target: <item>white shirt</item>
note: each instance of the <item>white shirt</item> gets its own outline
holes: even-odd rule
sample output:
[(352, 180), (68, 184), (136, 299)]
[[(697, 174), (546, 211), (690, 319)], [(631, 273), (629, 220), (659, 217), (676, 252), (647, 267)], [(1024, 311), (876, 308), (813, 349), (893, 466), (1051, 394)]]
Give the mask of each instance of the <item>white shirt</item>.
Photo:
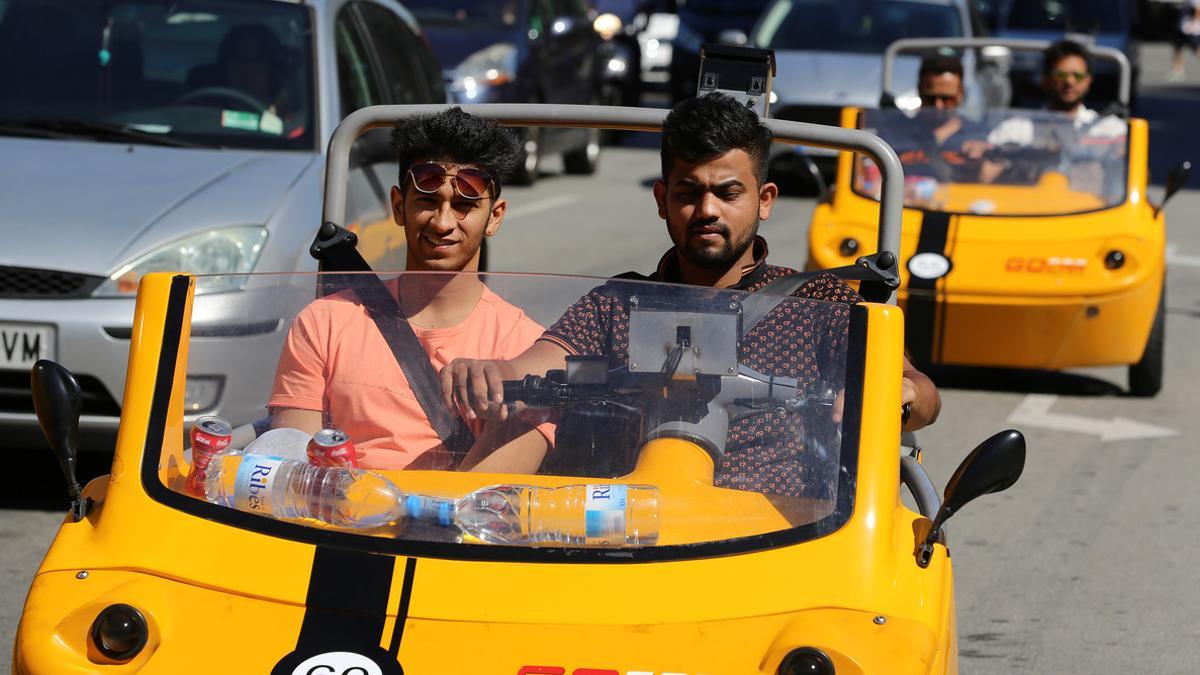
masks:
[[(1126, 136), (1128, 127), (1124, 121), (1114, 115), (1107, 115), (1102, 118), (1098, 112), (1080, 104), (1073, 117), (1073, 125), (1076, 131), (1082, 131), (1084, 137), (1094, 139), (1111, 139)], [(1009, 144), (1028, 146), (1035, 144), (1035, 125), (1032, 119), (1025, 117), (1014, 117), (1003, 121), (989, 133), (987, 139), (990, 144), (999, 146)]]

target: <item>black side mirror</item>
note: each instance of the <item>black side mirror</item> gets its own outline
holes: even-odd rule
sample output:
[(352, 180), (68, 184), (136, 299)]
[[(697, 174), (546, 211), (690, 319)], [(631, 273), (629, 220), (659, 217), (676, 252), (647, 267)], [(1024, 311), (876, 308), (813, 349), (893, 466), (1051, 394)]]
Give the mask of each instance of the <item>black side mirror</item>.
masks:
[(1168, 175), (1165, 188), (1165, 193), (1161, 203), (1155, 207), (1154, 214), (1156, 217), (1173, 195), (1183, 188), (1187, 183), (1190, 177), (1192, 169), (1190, 161), (1183, 161), (1171, 169)]
[(1026, 445), (1023, 433), (1011, 429), (997, 433), (980, 444), (965, 458), (948, 482), (944, 494), (944, 502), (934, 518), (929, 532), (918, 550), (917, 562), (922, 567), (928, 566), (932, 554), (934, 542), (939, 540), (943, 523), (966, 504), (980, 496), (1005, 490), (1015, 483), (1023, 471), (1026, 452)]
[(78, 451), (79, 422), (82, 406), (82, 395), (80, 386), (72, 374), (64, 367), (52, 361), (43, 359), (36, 362), (31, 370), (31, 384), (33, 401), (40, 427), (59, 463), (67, 483), (68, 494), (71, 500), (71, 514), (75, 521), (81, 520), (86, 514), (90, 504), (84, 503), (82, 492), (76, 474), (76, 463)]

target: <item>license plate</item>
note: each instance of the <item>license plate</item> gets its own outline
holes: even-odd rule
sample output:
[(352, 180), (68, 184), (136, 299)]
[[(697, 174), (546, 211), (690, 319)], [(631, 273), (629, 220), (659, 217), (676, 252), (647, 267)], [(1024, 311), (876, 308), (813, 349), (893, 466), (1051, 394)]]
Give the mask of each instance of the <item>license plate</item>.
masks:
[(55, 355), (55, 326), (0, 322), (0, 368), (28, 370), (39, 358), (53, 359)]

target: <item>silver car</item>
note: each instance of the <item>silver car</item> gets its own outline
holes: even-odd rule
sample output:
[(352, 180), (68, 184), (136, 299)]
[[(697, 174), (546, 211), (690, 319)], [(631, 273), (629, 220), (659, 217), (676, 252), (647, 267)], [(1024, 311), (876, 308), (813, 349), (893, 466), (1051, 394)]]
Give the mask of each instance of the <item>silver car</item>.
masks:
[[(877, 108), (880, 103), (883, 54), (889, 44), (903, 38), (930, 37), (973, 37), (981, 34), (983, 23), (969, 0), (776, 0), (764, 11), (749, 38), (749, 45), (775, 50), (777, 68), (770, 108), (772, 118), (837, 125), (843, 107)], [(897, 60), (894, 80), (897, 91), (896, 105), (909, 111), (920, 105), (916, 92), (919, 57), (907, 56)], [(981, 110), (985, 98), (974, 77), (973, 58), (969, 53), (965, 58), (967, 105)], [(824, 170), (831, 170), (837, 152), (807, 147), (804, 152), (820, 160)], [(776, 149), (774, 158), (792, 150), (781, 146)]]
[[(254, 271), (316, 271), (307, 249), (319, 224), (326, 142), (338, 121), (354, 109), (373, 104), (444, 102), (441, 72), (410, 13), (392, 0), (163, 0), (0, 0), (0, 276), (0, 447), (37, 428), (29, 391), (29, 368), (37, 358), (53, 358), (77, 373), (84, 391), (82, 428), (108, 436), (118, 424), (138, 279), (158, 269), (220, 275), (197, 281), (186, 399), (186, 414), (228, 414), (236, 425), (266, 401), (290, 310), (314, 296), (312, 282), (266, 289), (242, 274)], [(360, 140), (350, 178), (347, 222), (357, 231), (368, 259), (379, 268), (402, 266), (404, 233), (391, 221), (387, 192), (397, 173), (384, 130)], [(251, 325), (228, 321), (251, 307), (278, 307)]]

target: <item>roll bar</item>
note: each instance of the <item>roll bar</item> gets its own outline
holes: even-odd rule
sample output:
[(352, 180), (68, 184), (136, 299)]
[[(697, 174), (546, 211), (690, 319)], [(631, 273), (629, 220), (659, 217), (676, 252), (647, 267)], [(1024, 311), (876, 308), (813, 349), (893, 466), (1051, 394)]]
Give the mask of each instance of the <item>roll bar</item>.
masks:
[[(884, 97), (895, 97), (891, 87), (896, 55), (903, 51), (931, 50), (944, 47), (953, 48), (980, 48), (992, 46), (1005, 47), (1011, 50), (1024, 51), (1042, 51), (1051, 45), (1052, 41), (1042, 40), (995, 38), (906, 38), (891, 43), (885, 51), (882, 72), (882, 91)], [(1084, 45), (1092, 56), (1099, 59), (1116, 62), (1119, 72), (1118, 102), (1128, 110), (1130, 98), (1132, 77), (1132, 67), (1124, 53), (1114, 48), (1094, 45)]]
[[(876, 254), (891, 252), (893, 262), (898, 259), (903, 203), (903, 170), (895, 151), (878, 136), (861, 130), (773, 119), (763, 119), (778, 141), (856, 152), (866, 155), (879, 167), (883, 184), (880, 202), (880, 219)], [(667, 110), (608, 106), (544, 104), (471, 104), (459, 106), (464, 112), (510, 126), (578, 127), (660, 132)], [(344, 226), (350, 150), (355, 140), (362, 134), (372, 129), (389, 128), (399, 119), (442, 112), (452, 106), (439, 104), (375, 106), (360, 109), (347, 116), (335, 129), (329, 142), (326, 164), (325, 187), (322, 221)]]

